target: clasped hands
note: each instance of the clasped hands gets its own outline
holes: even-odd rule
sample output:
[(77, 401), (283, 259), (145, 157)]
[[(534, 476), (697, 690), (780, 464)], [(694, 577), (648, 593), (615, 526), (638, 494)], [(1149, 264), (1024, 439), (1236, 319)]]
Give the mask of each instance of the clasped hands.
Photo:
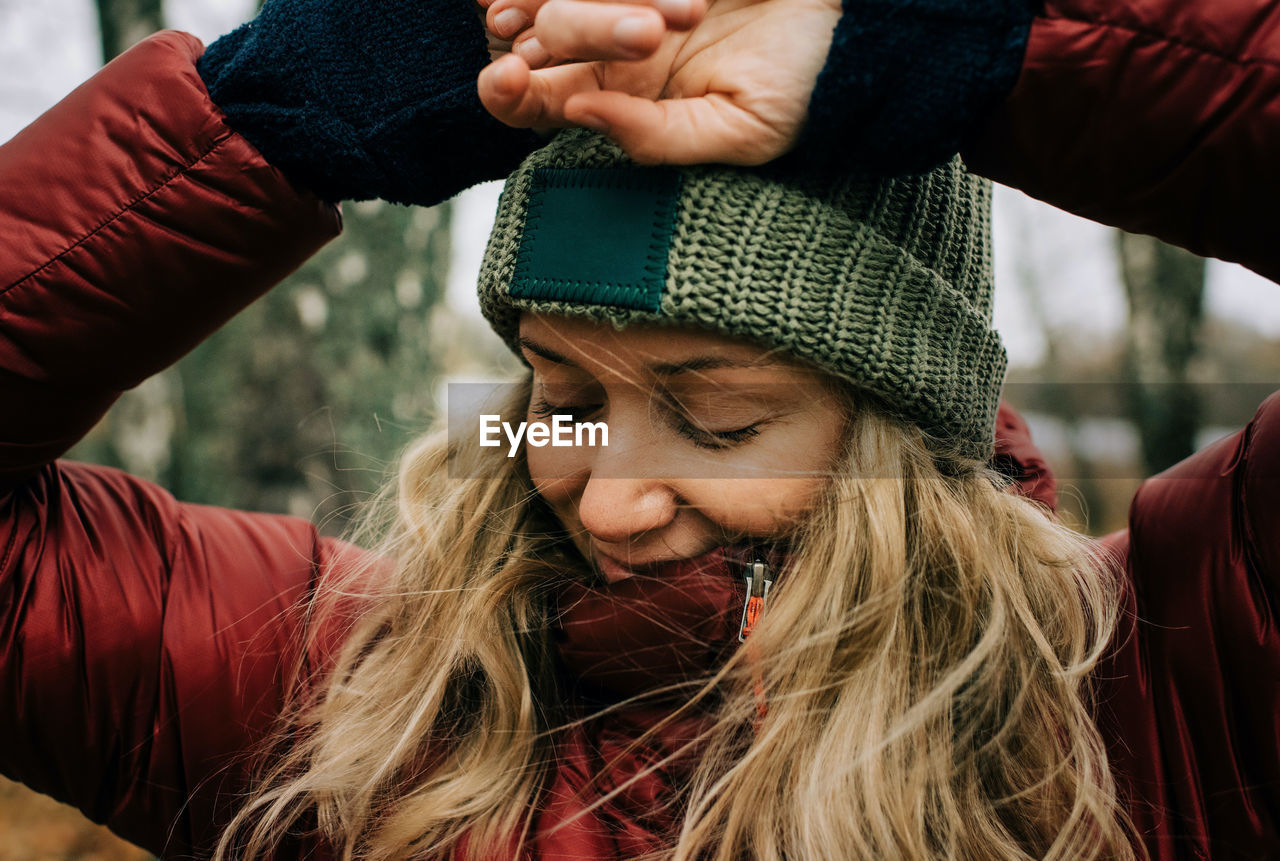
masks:
[(807, 118), (809, 100), (841, 13), (840, 0), (637, 0), (627, 3), (604, 0), (479, 0), (490, 35), (511, 46), (479, 74), (479, 97), (489, 112), (507, 125), (526, 128), (588, 127), (608, 135), (641, 164), (718, 162), (745, 165), (762, 164), (792, 149)]

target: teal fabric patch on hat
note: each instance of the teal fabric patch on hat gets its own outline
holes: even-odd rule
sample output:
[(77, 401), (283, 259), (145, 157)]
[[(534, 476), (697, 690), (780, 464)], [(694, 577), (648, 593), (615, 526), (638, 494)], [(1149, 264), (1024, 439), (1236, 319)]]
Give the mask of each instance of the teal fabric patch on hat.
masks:
[(570, 169), (539, 168), (533, 172), (525, 222), (510, 290), (511, 297), (603, 305), (654, 312), (659, 311), (676, 213), (680, 174), (668, 168)]

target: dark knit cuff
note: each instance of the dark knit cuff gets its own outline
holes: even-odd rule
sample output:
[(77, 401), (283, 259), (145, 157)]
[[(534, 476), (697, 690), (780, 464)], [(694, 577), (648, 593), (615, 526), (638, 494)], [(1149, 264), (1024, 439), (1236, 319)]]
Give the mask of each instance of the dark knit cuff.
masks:
[(812, 95), (808, 121), (797, 149), (811, 163), (865, 169), (891, 174), (923, 172), (949, 159), (977, 127), (985, 111), (1007, 96), (1016, 82), (1023, 60), (1032, 20), (1043, 5), (1041, 0), (843, 0), (843, 9), (826, 62)]
[(479, 101), (475, 79), (489, 60), (484, 27), (471, 0), (268, 0), (258, 18), (211, 44), (197, 66), (214, 102), (225, 112), (229, 125), (258, 148), (265, 158), (297, 183), (329, 201), (381, 198), (398, 203), (432, 205), (477, 182), (504, 177), (541, 142), (532, 132), (509, 128), (490, 116)]

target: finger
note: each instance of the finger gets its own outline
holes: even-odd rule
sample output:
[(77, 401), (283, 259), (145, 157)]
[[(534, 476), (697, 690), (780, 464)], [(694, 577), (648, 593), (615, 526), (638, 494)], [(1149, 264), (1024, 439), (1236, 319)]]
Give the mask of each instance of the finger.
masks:
[(491, 63), (479, 75), (477, 86), (481, 101), (490, 113), (505, 124), (521, 128), (540, 127), (552, 128), (565, 126), (564, 106), (569, 97), (598, 89), (598, 81), (589, 63), (574, 63), (533, 72), (519, 55), (512, 54)]
[(528, 28), (533, 22), (537, 9), (527, 7), (536, 4), (516, 2), (509, 0), (497, 0), (488, 9), (485, 19), (487, 30), (501, 38), (512, 39)]
[(661, 45), (666, 29), (663, 17), (650, 7), (583, 0), (547, 0), (537, 15), (534, 29), (543, 47), (554, 57), (569, 59), (600, 60), (636, 60), (650, 56)]
[(482, 103), (489, 112), (502, 122), (524, 128), (518, 121), (521, 116), (519, 106), (529, 87), (530, 70), (522, 58), (514, 54), (509, 54), (493, 61), (481, 71), (477, 79), (477, 89)]
[[(491, 60), (495, 60), (512, 50), (512, 43), (508, 40), (504, 40), (496, 36), (486, 25), (486, 33), (487, 47)], [(477, 11), (478, 16), (483, 25), (485, 22), (485, 13), (483, 9), (478, 6)]]
[(743, 165), (760, 164), (781, 154), (786, 145), (785, 136), (719, 93), (696, 98), (652, 100), (611, 91), (578, 92), (567, 99), (561, 113), (565, 122), (587, 127), (608, 135), (634, 160), (642, 164), (688, 164), (715, 162)]
[(706, 0), (652, 0), (652, 5), (663, 17), (668, 27), (678, 30), (684, 30), (691, 29), (702, 21), (707, 11), (707, 5)]
[[(599, 5), (615, 6), (633, 11), (656, 10), (665, 22), (665, 26), (675, 30), (689, 30), (702, 21), (707, 12), (707, 0), (593, 0)], [(481, 5), (487, 8), (486, 26), (496, 34), (505, 38), (513, 38), (529, 26), (537, 17), (540, 10), (552, 0), (481, 0)]]
[(553, 61), (551, 54), (546, 50), (542, 43), (532, 31), (525, 31), (512, 46), (512, 50), (522, 57), (531, 69), (541, 69)]

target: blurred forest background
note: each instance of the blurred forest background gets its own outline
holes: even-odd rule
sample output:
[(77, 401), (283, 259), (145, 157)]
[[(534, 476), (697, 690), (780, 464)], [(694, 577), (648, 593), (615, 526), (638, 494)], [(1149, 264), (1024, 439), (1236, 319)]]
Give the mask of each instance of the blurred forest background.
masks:
[[(470, 293), (497, 193), (491, 184), (430, 210), (368, 203), (345, 206), (346, 233), (280, 286), (170, 370), (128, 393), (71, 456), (113, 465), (162, 483), (184, 500), (306, 516), (336, 534), (382, 480), (398, 453), (439, 408), (448, 381), (501, 379), (514, 364), (479, 316)], [(1123, 235), (1061, 213), (1002, 188), (996, 205), (997, 321), (1009, 347), (1012, 365), (1005, 396), (1024, 412), (1059, 479), (1065, 518), (1095, 535), (1123, 527), (1129, 498), (1139, 482), (1245, 422), (1273, 387), (1280, 361), (1280, 290), (1237, 267), (1206, 261), (1144, 237)], [(209, 40), (253, 15), (257, 0), (0, 0), (0, 139), (6, 139), (105, 61), (156, 29), (173, 25)], [(124, 861), (149, 857), (41, 796), (0, 780), (0, 859)]]

